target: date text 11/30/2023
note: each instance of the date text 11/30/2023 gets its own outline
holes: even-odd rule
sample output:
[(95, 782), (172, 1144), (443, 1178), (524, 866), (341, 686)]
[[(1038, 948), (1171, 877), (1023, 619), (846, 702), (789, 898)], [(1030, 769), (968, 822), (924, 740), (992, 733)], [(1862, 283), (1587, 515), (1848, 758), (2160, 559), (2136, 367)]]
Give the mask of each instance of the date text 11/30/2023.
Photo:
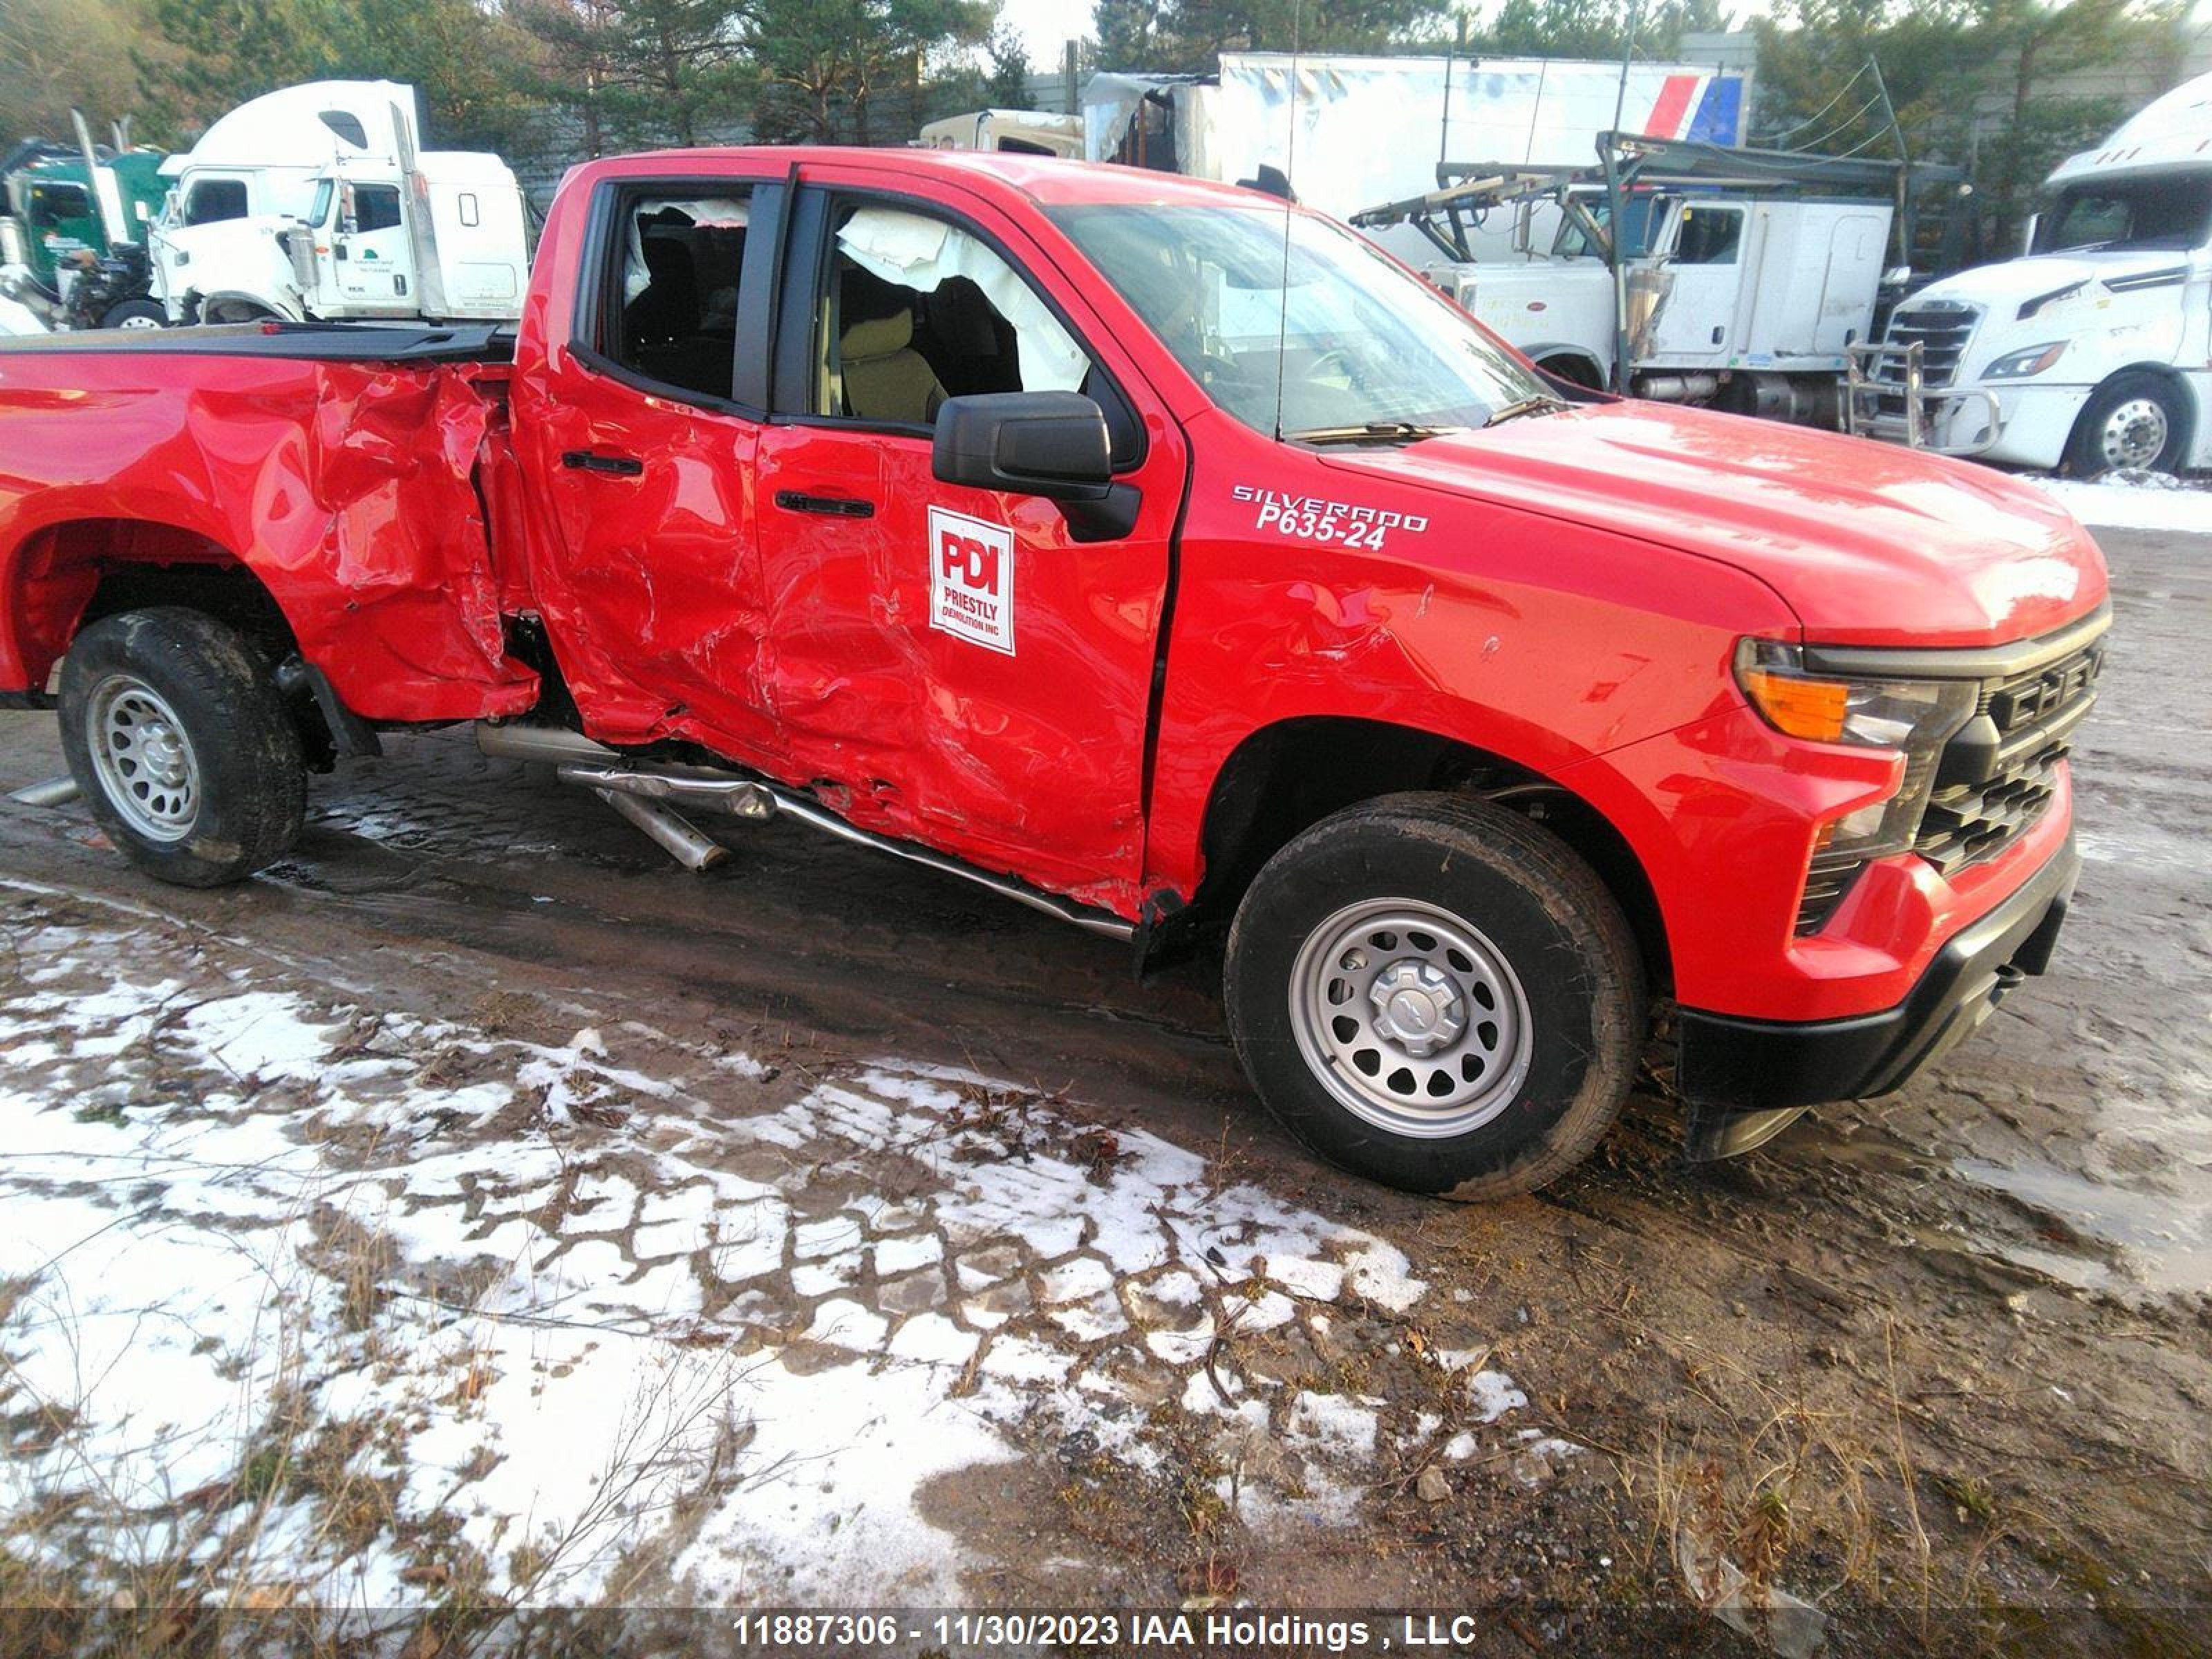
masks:
[(1425, 1612), (1364, 1617), (1240, 1609), (1215, 1612), (958, 1612), (850, 1613), (753, 1612), (738, 1615), (731, 1628), (740, 1643), (787, 1650), (842, 1651), (926, 1641), (953, 1651), (1129, 1646), (1188, 1652), (1274, 1650), (1355, 1653), (1450, 1649), (1479, 1640), (1486, 1623), (1474, 1613)]

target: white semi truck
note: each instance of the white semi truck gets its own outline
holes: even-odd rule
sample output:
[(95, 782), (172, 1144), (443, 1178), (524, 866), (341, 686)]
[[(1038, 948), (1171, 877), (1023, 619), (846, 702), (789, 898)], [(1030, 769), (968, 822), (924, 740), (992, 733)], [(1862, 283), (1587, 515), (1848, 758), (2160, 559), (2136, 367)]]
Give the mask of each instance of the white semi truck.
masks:
[(916, 141), (919, 148), (1053, 155), (1068, 159), (1083, 159), (1085, 148), (1084, 120), (1080, 115), (994, 108), (946, 117), (921, 126)]
[[(1951, 169), (1905, 169), (1893, 162), (1719, 147), (1608, 134), (1600, 137), (1598, 166), (1538, 168), (1485, 163), (1439, 168), (1455, 181), (1424, 196), (1362, 211), (1351, 222), (1370, 235), (1407, 226), (1426, 240), (1426, 257), (1408, 259), (1434, 284), (1550, 372), (1584, 386), (1830, 427), (1838, 424), (1850, 349), (1869, 337), (1899, 204), (1956, 179)], [(1535, 233), (1556, 227), (1547, 246)]]
[(1345, 219), (1364, 207), (1430, 188), (1440, 161), (1476, 155), (1535, 166), (1588, 165), (1596, 136), (1616, 128), (1661, 139), (1732, 146), (1741, 143), (1747, 99), (1744, 77), (1699, 65), (1571, 60), (1223, 52), (1212, 76), (1094, 75), (1082, 94), (1086, 157), (1236, 183), (1273, 175), (1285, 180), (1303, 204)]
[(250, 101), (216, 121), (194, 148), (164, 164), (175, 181), (166, 211), (150, 237), (153, 289), (173, 323), (421, 317), (438, 320), (503, 320), (518, 317), (529, 273), (528, 228), (522, 192), (512, 172), (495, 155), (421, 150), (414, 88), (390, 82), (330, 82), (288, 88)]
[(2202, 76), (2153, 101), (2097, 149), (2069, 157), (2050, 177), (2051, 204), (2032, 223), (2025, 257), (1966, 270), (1928, 286), (1895, 310), (1881, 343), (1857, 351), (1850, 401), (1853, 428), (1872, 436), (1994, 462), (2091, 474), (2115, 468), (2175, 471), (2212, 465), (2212, 76)]

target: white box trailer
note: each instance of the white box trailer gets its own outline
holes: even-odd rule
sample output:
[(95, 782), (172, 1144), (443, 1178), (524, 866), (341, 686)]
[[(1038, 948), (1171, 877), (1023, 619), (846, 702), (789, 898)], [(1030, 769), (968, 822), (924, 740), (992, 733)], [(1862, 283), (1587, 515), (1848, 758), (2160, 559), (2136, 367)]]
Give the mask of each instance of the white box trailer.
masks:
[(1437, 163), (1468, 155), (1539, 165), (1588, 165), (1599, 134), (1616, 131), (1732, 147), (1741, 143), (1746, 111), (1743, 77), (1696, 64), (1634, 64), (1625, 72), (1618, 61), (1385, 57), (1224, 52), (1213, 77), (1098, 74), (1083, 93), (1087, 156), (1232, 182), (1259, 179), (1267, 167), (1286, 178), (1301, 202), (1337, 216), (1431, 189)]

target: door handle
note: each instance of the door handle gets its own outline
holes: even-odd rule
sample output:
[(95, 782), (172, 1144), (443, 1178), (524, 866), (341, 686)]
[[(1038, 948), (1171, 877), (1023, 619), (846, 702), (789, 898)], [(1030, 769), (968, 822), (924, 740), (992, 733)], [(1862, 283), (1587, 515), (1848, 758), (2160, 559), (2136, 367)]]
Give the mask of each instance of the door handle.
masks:
[(643, 469), (643, 463), (635, 458), (617, 454), (604, 454), (587, 450), (564, 452), (561, 458), (563, 467), (624, 477), (641, 475)]
[(778, 490), (774, 496), (775, 506), (787, 511), (860, 519), (872, 518), (877, 509), (874, 502), (862, 499), (817, 495), (789, 490)]

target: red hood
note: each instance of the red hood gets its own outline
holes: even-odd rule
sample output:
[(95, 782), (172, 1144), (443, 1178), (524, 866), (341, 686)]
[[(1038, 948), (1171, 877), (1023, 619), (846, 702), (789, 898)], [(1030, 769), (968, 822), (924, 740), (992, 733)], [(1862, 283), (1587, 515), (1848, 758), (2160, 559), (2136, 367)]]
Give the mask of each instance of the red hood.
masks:
[(1722, 561), (1764, 580), (1795, 610), (1810, 639), (1836, 644), (1961, 646), (2002, 643), (2047, 632), (2092, 610), (2106, 597), (2106, 568), (2094, 541), (2065, 509), (2034, 486), (1993, 471), (1882, 444), (1769, 422), (1625, 400), (1430, 441), (1396, 452), (1331, 453), (1331, 464), (1596, 526)]

